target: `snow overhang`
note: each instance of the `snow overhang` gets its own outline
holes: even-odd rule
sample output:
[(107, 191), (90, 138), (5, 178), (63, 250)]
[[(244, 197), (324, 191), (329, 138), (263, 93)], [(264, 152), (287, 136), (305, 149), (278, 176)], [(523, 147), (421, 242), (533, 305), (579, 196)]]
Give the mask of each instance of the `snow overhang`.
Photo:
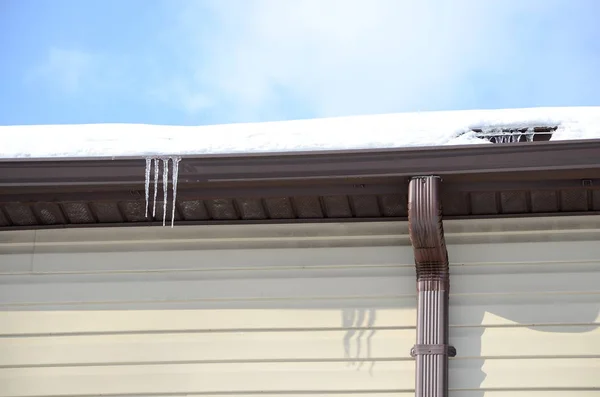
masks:
[(536, 140), (544, 129), (551, 133), (551, 141), (586, 139), (600, 139), (600, 107), (555, 107), (541, 108), (478, 110), (421, 112), (310, 119), (260, 123), (244, 123), (219, 125), (179, 126), (124, 124), (40, 125), (0, 126), (0, 158), (8, 159), (31, 158), (111, 158), (155, 156), (185, 156), (262, 154), (287, 152), (291, 153), (342, 150), (388, 149), (474, 144), (489, 144), (490, 136), (513, 137)]
[[(406, 220), (408, 181), (412, 176), (437, 175), (443, 178), (441, 194), (445, 219), (464, 218), (600, 214), (600, 140), (548, 142), (518, 143), (507, 145), (477, 145), (338, 151), (197, 156), (181, 156), (175, 212), (175, 225), (198, 224), (292, 222), (328, 222)], [(162, 225), (163, 202), (160, 194), (155, 216), (145, 216), (145, 158), (80, 158), (67, 160), (47, 159), (0, 160), (0, 229), (153, 225)], [(166, 221), (170, 222), (172, 206), (169, 202)]]

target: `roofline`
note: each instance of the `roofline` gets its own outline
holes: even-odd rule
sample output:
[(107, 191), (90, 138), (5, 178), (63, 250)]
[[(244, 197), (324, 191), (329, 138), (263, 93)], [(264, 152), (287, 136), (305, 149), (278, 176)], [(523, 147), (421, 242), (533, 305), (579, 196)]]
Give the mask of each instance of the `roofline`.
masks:
[(485, 142), (478, 144), (427, 146), (413, 146), (389, 148), (378, 148), (358, 149), (291, 151), (234, 153), (180, 154), (154, 154), (127, 156), (111, 156), (43, 157), (20, 157), (6, 158), (0, 157), (0, 163), (60, 162), (101, 161), (136, 160), (147, 157), (164, 157), (175, 156), (185, 159), (225, 159), (289, 157), (304, 156), (338, 155), (343, 156), (357, 154), (380, 153), (404, 153), (452, 152), (464, 150), (469, 152), (497, 150), (502, 151), (512, 151), (520, 147), (525, 147), (534, 144), (536, 148), (547, 146), (578, 146), (584, 144), (600, 144), (600, 139), (579, 139), (573, 140), (522, 142), (507, 144), (493, 144)]
[[(453, 146), (337, 151), (198, 156), (181, 156), (179, 183), (199, 185), (209, 184), (213, 186), (246, 183), (265, 184), (300, 181), (317, 183), (327, 180), (387, 177), (409, 177), (421, 175), (436, 175), (454, 180), (488, 182), (500, 179), (538, 180), (550, 177), (554, 179), (561, 174), (564, 180), (599, 174), (588, 172), (600, 168), (600, 140), (589, 140), (483, 145)], [(0, 187), (85, 186), (138, 186), (144, 182), (145, 159), (133, 158), (22, 159), (0, 160)]]

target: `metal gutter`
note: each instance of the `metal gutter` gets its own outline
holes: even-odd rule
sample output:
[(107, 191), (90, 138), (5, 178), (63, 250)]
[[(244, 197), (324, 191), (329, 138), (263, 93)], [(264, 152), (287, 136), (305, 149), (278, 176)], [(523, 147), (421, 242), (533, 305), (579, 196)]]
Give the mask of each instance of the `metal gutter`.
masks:
[(416, 397), (444, 397), (448, 395), (448, 357), (456, 355), (456, 350), (448, 344), (448, 318), (450, 281), (448, 257), (443, 231), (441, 202), (439, 192), (440, 178), (435, 176), (414, 177), (409, 184), (409, 233), (414, 252), (417, 278), (417, 330), (416, 345), (411, 349), (411, 354), (416, 360), (416, 370), (415, 393)]
[[(588, 140), (507, 144), (503, 145), (479, 145), (351, 151), (273, 154), (256, 154), (240, 156), (182, 157), (179, 182), (196, 184), (271, 183), (308, 181), (314, 182), (353, 178), (396, 177), (408, 178), (417, 175), (437, 175), (466, 180), (489, 180), (490, 176), (514, 173), (528, 173), (532, 180), (538, 171), (551, 171), (558, 174), (569, 175), (574, 170), (580, 171), (600, 167), (600, 140)], [(81, 158), (60, 160), (35, 160), (25, 159), (0, 161), (0, 187), (21, 186), (49, 186), (60, 184), (65, 186), (136, 185), (143, 183), (145, 162), (144, 158), (130, 159), (111, 159)]]

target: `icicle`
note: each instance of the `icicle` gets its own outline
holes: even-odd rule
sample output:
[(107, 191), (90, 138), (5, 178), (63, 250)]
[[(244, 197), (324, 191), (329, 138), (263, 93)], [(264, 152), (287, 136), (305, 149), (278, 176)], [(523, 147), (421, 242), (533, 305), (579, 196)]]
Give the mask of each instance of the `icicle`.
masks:
[(520, 139), (520, 135), (515, 134), (511, 136), (511, 142), (514, 143), (518, 143)]
[(146, 157), (145, 178), (145, 216), (147, 219), (148, 215), (149, 202), (150, 180), (150, 175), (152, 163), (152, 158), (148, 157), (147, 159)]
[(174, 223), (176, 208), (177, 189), (178, 183), (179, 163), (182, 157), (172, 156), (167, 157), (146, 157), (145, 180), (145, 196), (146, 204), (145, 213), (146, 217), (150, 217), (150, 188), (152, 177), (152, 172), (154, 172), (154, 188), (152, 208), (152, 219), (156, 219), (156, 211), (160, 170), (160, 164), (162, 161), (163, 207), (163, 226), (166, 226), (168, 203), (169, 165), (169, 161), (172, 161), (172, 177), (173, 190), (171, 216), (171, 227), (174, 228)]
[(174, 226), (174, 222), (176, 207), (177, 188), (178, 178), (178, 173), (179, 163), (182, 159), (179, 157), (172, 157), (173, 164), (172, 179), (173, 198), (172, 199), (172, 209), (171, 228), (175, 227)]
[(167, 203), (168, 193), (168, 169), (169, 159), (171, 159), (167, 157), (162, 159), (163, 163), (163, 226), (167, 225), (166, 224)]
[(533, 142), (534, 134), (530, 133), (529, 132), (526, 136), (527, 143), (528, 142)]
[(154, 162), (154, 191), (153, 210), (152, 215), (154, 219), (156, 216), (156, 208), (157, 196), (158, 188), (159, 168), (159, 159), (155, 157)]

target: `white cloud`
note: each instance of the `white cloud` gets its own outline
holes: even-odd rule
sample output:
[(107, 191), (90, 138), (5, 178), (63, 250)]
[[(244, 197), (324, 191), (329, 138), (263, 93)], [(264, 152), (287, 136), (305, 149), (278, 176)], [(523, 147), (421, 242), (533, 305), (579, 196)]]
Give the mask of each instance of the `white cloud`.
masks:
[(214, 105), (214, 103), (208, 96), (201, 92), (194, 89), (182, 79), (178, 78), (157, 85), (148, 89), (148, 96), (167, 106), (183, 109), (188, 114), (193, 115)]
[(78, 50), (58, 48), (53, 47), (49, 49), (45, 59), (42, 64), (29, 75), (29, 79), (35, 81), (44, 81), (56, 86), (60, 89), (67, 93), (75, 93), (79, 91), (86, 80), (90, 78), (95, 66), (94, 55), (88, 52)]
[[(466, 83), (471, 73), (482, 69), (501, 72), (505, 63), (518, 62), (520, 33), (514, 29), (514, 18), (523, 18), (524, 22), (532, 15), (548, 12), (555, 8), (555, 1), (500, 2), (470, 1), (332, 0), (214, 0), (200, 7), (194, 2), (186, 3), (176, 37), (183, 61), (195, 72), (183, 77), (190, 92), (201, 93), (211, 104), (225, 104), (232, 109), (232, 117), (248, 119), (284, 101), (281, 91), (310, 107), (316, 116), (324, 116), (447, 107), (455, 97), (470, 98), (474, 89)], [(201, 25), (207, 14), (214, 19), (215, 30)]]
[[(36, 81), (51, 84), (67, 93), (76, 93), (101, 98), (100, 94), (119, 95), (135, 102), (150, 100), (163, 106), (178, 109), (193, 121), (204, 117), (211, 122), (258, 121), (304, 116), (327, 116), (479, 107), (500, 103), (512, 106), (565, 105), (562, 99), (575, 102), (585, 94), (591, 99), (597, 90), (595, 72), (600, 66), (600, 57), (590, 58), (591, 50), (584, 48), (580, 29), (570, 13), (575, 7), (567, 0), (507, 0), (501, 1), (451, 0), (229, 0), (183, 1), (165, 0), (161, 13), (177, 13), (176, 24), (170, 14), (163, 20), (171, 26), (156, 26), (156, 36), (150, 36), (139, 53), (136, 49), (123, 53), (102, 53), (57, 47), (50, 49), (43, 63), (33, 74)], [(593, 35), (593, 28), (588, 27), (587, 39)]]
[(25, 74), (25, 81), (30, 84), (36, 84), (45, 86), (59, 93), (71, 96), (77, 96), (84, 99), (93, 100), (104, 98), (106, 94), (112, 96), (132, 93), (139, 94), (141, 81), (139, 68), (145, 66), (134, 63), (129, 56), (116, 53), (102, 53), (97, 51), (76, 49), (56, 46), (49, 48), (40, 64)]

